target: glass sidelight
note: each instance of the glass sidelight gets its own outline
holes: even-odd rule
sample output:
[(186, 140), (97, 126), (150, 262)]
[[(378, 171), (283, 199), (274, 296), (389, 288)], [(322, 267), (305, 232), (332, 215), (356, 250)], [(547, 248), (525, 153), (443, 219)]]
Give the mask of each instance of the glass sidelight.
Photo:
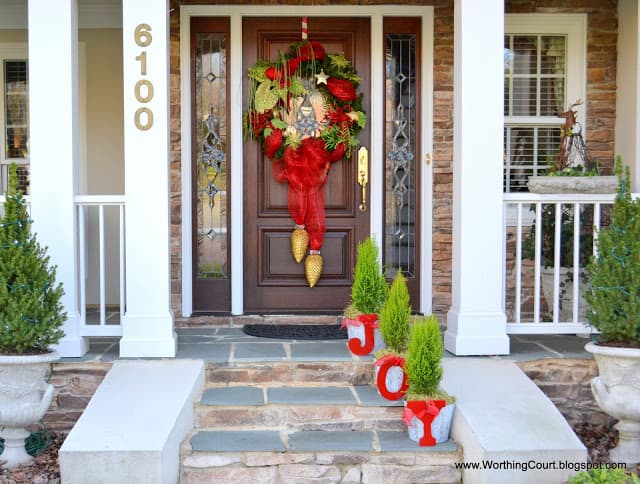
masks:
[(194, 281), (194, 312), (229, 311), (230, 251), (229, 209), (228, 90), (227, 60), (228, 56), (228, 31), (225, 19), (205, 20), (192, 23), (192, 41), (194, 70), (193, 83), (193, 165), (192, 169), (194, 197), (193, 201), (194, 231), (193, 235), (194, 253), (193, 271)]
[(385, 123), (384, 127), (385, 179), (384, 248), (384, 264), (388, 275), (392, 277), (400, 269), (408, 279), (417, 279), (419, 220), (418, 216), (419, 194), (417, 183), (418, 177), (419, 137), (418, 139), (419, 102), (420, 94), (417, 61), (417, 53), (420, 23), (418, 19), (385, 19), (384, 29), (385, 55)]

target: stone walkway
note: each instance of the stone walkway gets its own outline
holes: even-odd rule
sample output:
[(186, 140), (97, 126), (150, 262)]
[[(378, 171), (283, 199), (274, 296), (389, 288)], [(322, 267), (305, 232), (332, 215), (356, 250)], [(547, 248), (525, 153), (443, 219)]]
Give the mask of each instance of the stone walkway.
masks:
[[(358, 357), (351, 354), (348, 349), (345, 340), (321, 341), (302, 341), (269, 339), (250, 336), (243, 333), (241, 328), (206, 328), (177, 328), (178, 341), (177, 358), (195, 358), (213, 362), (301, 361), (339, 361), (370, 360), (372, 357)], [(584, 350), (584, 345), (589, 341), (588, 337), (572, 335), (510, 335), (512, 354), (495, 358), (528, 361), (550, 358), (565, 358), (592, 359), (591, 355)], [(92, 338), (90, 351), (81, 358), (63, 358), (61, 362), (92, 361), (110, 362), (119, 359), (119, 338)], [(454, 357), (447, 352), (446, 357)]]

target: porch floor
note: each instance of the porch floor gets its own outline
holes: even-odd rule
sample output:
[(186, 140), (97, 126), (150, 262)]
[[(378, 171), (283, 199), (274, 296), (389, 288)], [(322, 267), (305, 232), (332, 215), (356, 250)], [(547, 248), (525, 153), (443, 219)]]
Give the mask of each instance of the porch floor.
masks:
[[(229, 362), (286, 361), (340, 361), (371, 360), (372, 356), (358, 357), (351, 354), (348, 349), (345, 340), (321, 341), (307, 341), (268, 339), (246, 335), (241, 328), (231, 328), (199, 327), (197, 328), (176, 328), (178, 343), (176, 358), (197, 359), (218, 363)], [(495, 356), (491, 358), (519, 361), (529, 361), (550, 358), (592, 359), (591, 355), (584, 350), (584, 345), (589, 341), (587, 337), (572, 335), (510, 335), (511, 355)], [(61, 362), (96, 361), (112, 362), (119, 359), (119, 338), (115, 337), (90, 338), (90, 351), (81, 358), (63, 358)], [(446, 351), (445, 357), (455, 357)]]

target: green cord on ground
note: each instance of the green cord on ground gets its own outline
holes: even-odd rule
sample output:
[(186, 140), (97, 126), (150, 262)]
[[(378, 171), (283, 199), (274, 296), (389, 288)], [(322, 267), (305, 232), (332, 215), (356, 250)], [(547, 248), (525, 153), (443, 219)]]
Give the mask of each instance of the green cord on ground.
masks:
[[(25, 440), (25, 449), (28, 454), (34, 457), (44, 452), (51, 442), (51, 436), (44, 422), (40, 422), (43, 430), (39, 432), (32, 432)], [(4, 450), (4, 440), (0, 437), (0, 455)]]

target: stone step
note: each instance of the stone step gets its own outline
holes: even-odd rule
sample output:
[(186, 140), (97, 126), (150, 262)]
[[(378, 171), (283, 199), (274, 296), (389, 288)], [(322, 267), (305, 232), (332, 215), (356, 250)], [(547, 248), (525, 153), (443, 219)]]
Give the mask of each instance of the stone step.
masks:
[(402, 401), (388, 401), (379, 395), (373, 386), (359, 385), (355, 386), (275, 387), (239, 386), (212, 388), (207, 389), (195, 409), (194, 423), (196, 428), (217, 429), (304, 430), (402, 430), (406, 427), (402, 420)]
[(295, 359), (291, 357), (282, 361), (260, 361), (208, 362), (206, 372), (206, 383), (208, 387), (235, 385), (312, 385), (322, 383), (333, 385), (368, 385), (373, 383), (374, 373), (374, 366), (372, 358), (368, 357), (359, 358), (349, 355), (348, 359), (338, 360), (329, 360), (323, 361), (321, 356), (316, 357), (316, 361), (304, 359)]
[(218, 316), (208, 315), (194, 316), (186, 318), (176, 318), (176, 326), (180, 328), (215, 327), (226, 327), (241, 328), (246, 324), (333, 324), (340, 323), (342, 318), (341, 314), (276, 314), (272, 315), (252, 315), (230, 316)]
[(180, 481), (184, 484), (216, 482), (285, 483), (300, 482), (347, 483), (460, 483), (461, 473), (455, 467), (461, 460), (460, 450), (452, 440), (433, 447), (420, 447), (409, 439), (405, 431), (300, 431), (289, 433), (282, 431), (202, 431), (196, 432), (184, 446)]

